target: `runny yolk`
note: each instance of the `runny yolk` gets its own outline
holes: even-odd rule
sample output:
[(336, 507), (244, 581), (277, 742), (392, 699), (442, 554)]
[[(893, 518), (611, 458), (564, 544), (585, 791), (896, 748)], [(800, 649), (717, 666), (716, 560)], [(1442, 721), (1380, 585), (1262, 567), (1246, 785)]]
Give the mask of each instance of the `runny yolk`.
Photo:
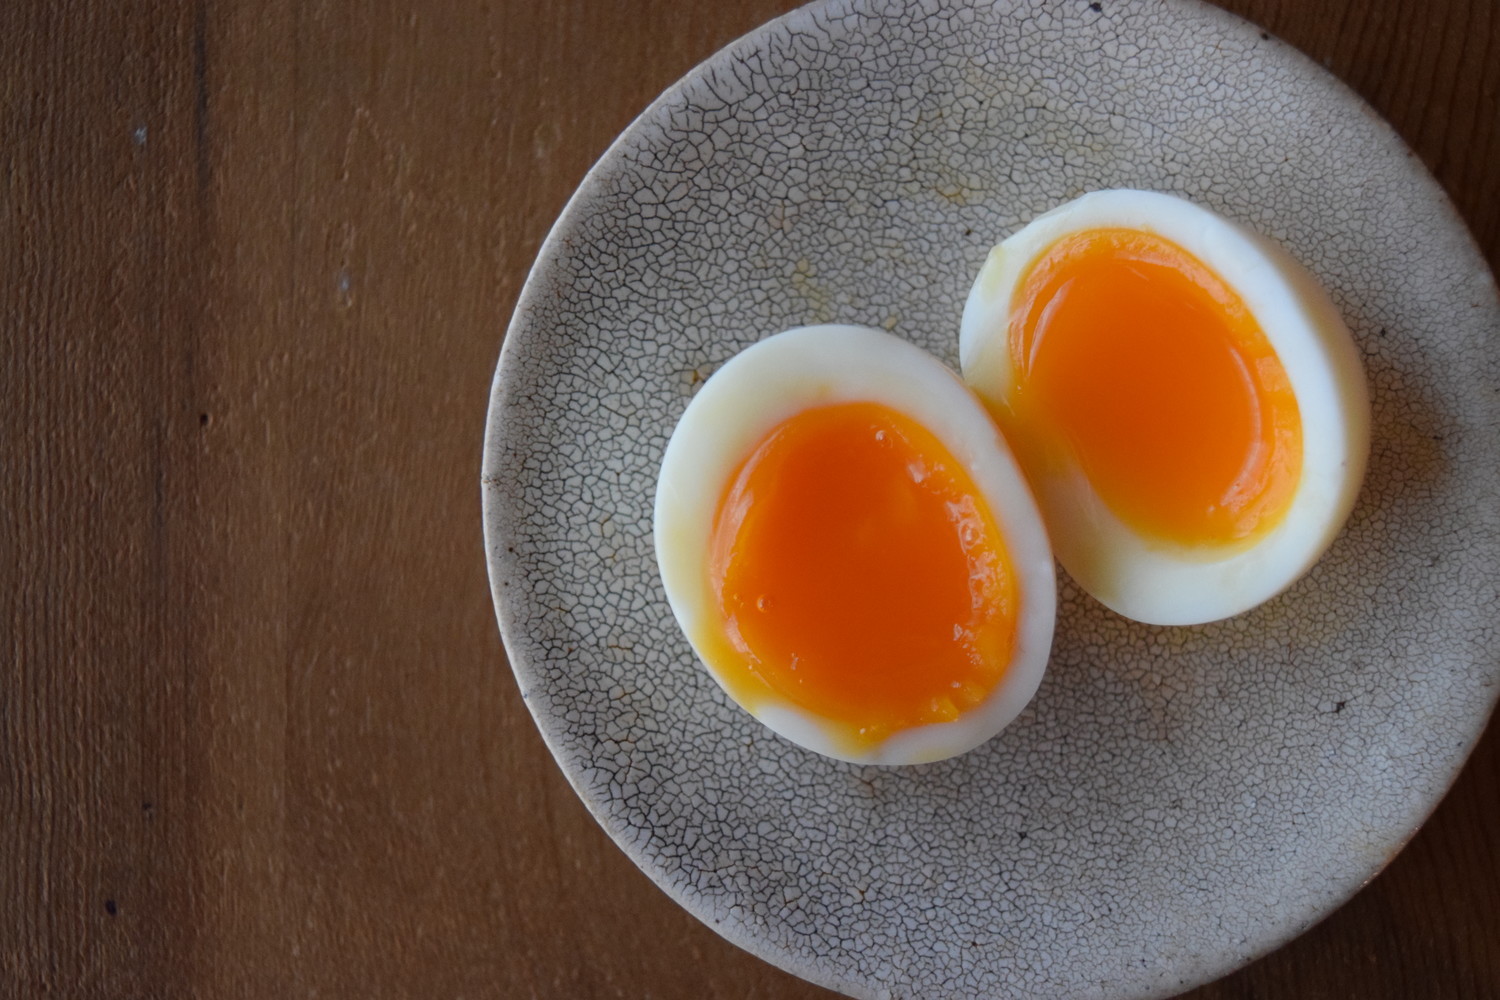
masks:
[(929, 430), (882, 403), (856, 402), (804, 410), (773, 429), (737, 471), (717, 510), (711, 552), (711, 581), (732, 663), (741, 664), (726, 681), (751, 702), (786, 701), (837, 724), (852, 744), (872, 744), (901, 729), (952, 720), (987, 697), (1007, 669), (1013, 644), (1018, 596), (1002, 534), (966, 470)]
[(1095, 229), (1070, 235), (1053, 244), (1027, 272), (1009, 323), (1009, 343), (1018, 378), (1009, 411), (996, 414), (1031, 471), (1070, 453), (1101, 499), (1122, 521), (1145, 536), (1185, 546), (1244, 544), (1272, 528), (1288, 508), (1301, 472), (1302, 444), (1298, 404), (1282, 364), (1241, 298), (1221, 277), (1180, 246), (1150, 233), (1125, 229)]

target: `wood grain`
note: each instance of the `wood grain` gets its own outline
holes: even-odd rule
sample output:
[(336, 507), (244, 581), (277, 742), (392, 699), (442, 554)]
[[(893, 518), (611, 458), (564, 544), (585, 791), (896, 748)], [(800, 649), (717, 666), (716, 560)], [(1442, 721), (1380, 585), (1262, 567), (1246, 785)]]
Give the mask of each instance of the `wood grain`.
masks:
[[(765, 998), (830, 996), (731, 947), (668, 901), (600, 832), (548, 757), (508, 676), (490, 608), (479, 529), (478, 466), (487, 389), (508, 315), (543, 235), (588, 166), (649, 99), (719, 46), (792, 6), (785, 0), (420, 4), (95, 4), (73, 1), (0, 5), (0, 133), (5, 161), (3, 317), (0, 640), (0, 791), (9, 821), (0, 844), (0, 995), (116, 998), (337, 996)], [(1500, 997), (1500, 740), (1489, 734), (1430, 823), (1375, 883), (1310, 933), (1241, 972), (1190, 994), (1197, 999)], [(1492, 0), (1236, 1), (1227, 4), (1325, 64), (1387, 116), (1446, 187), (1493, 267), (1500, 262), (1500, 8)]]

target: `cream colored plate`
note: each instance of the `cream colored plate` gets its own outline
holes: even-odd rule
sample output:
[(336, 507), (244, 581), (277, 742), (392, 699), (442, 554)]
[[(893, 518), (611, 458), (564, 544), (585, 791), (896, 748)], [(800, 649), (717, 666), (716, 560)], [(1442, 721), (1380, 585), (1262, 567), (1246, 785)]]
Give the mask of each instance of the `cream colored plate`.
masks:
[[(490, 411), (484, 478), (485, 526), (497, 610), (516, 677), (558, 762), (608, 833), (666, 892), (730, 940), (803, 977), (863, 997), (1148, 997), (1169, 995), (1226, 972), (1297, 934), (1339, 904), (1385, 864), (1435, 805), (1479, 735), (1498, 690), (1500, 582), (1500, 308), (1485, 265), (1438, 188), (1385, 124), (1339, 83), (1291, 49), (1224, 13), (1187, 2), (821, 3), (776, 21), (711, 58), (649, 108), (590, 173), (541, 252), (504, 346)], [(828, 321), (886, 327), (954, 364), (961, 304), (989, 246), (1034, 215), (1092, 188), (1145, 187), (1184, 195), (1281, 241), (1326, 282), (1362, 349), (1375, 403), (1371, 474), (1347, 529), (1321, 563), (1289, 592), (1247, 615), (1207, 627), (1153, 628), (1118, 619), (1063, 580), (1056, 644), (1048, 675), (1030, 708), (997, 739), (954, 761), (904, 770), (844, 765), (783, 742), (730, 703), (693, 658), (660, 590), (649, 533), (656, 472), (669, 432), (697, 385), (737, 350), (782, 328)]]

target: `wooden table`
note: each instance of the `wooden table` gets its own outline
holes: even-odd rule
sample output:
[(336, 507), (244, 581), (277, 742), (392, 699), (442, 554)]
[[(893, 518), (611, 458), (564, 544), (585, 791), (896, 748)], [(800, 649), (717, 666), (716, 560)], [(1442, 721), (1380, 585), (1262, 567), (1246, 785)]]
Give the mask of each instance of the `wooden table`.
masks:
[[(488, 388), (503, 329), (541, 238), (590, 163), (652, 97), (714, 49), (791, 6), (790, 0), (498, 0), (434, 4), (10, 2), (0, 5), (4, 285), (0, 777), (6, 823), (0, 846), (0, 995), (76, 997), (542, 997), (768, 998), (831, 996), (727, 945), (658, 892), (596, 828), (546, 753), (508, 674), (493, 619), (480, 540), (478, 470)], [(1489, 734), (1430, 823), (1375, 883), (1303, 938), (1193, 998), (1500, 997), (1500, 740)], [(1500, 5), (1493, 0), (1229, 0), (1228, 4), (1329, 66), (1391, 120), (1450, 192), (1492, 265), (1500, 264)]]

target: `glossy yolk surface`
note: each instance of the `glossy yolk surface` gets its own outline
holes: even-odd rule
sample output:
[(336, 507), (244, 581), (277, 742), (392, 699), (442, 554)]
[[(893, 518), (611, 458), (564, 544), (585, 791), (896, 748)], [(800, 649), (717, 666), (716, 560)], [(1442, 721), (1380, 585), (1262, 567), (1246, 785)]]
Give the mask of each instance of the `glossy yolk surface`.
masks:
[(1073, 456), (1103, 502), (1123, 521), (1146, 536), (1188, 546), (1244, 544), (1273, 527), (1286, 512), (1300, 475), (1302, 449), (1299, 408), (1283, 366), (1241, 298), (1221, 277), (1181, 247), (1154, 234), (1129, 229), (1098, 229), (1072, 234), (1052, 245), (1027, 273), (1010, 320), (1009, 341), (1018, 381), (1007, 413), (997, 414), (1028, 467), (1056, 462), (1060, 450)]
[(854, 742), (872, 743), (907, 727), (951, 720), (986, 697), (1004, 673), (1011, 655), (1018, 595), (1001, 533), (965, 469), (930, 431), (882, 404), (859, 402), (805, 410), (775, 428), (742, 465), (722, 501), (715, 520), (710, 574), (737, 676), (728, 679), (739, 695), (790, 702), (841, 726)]

